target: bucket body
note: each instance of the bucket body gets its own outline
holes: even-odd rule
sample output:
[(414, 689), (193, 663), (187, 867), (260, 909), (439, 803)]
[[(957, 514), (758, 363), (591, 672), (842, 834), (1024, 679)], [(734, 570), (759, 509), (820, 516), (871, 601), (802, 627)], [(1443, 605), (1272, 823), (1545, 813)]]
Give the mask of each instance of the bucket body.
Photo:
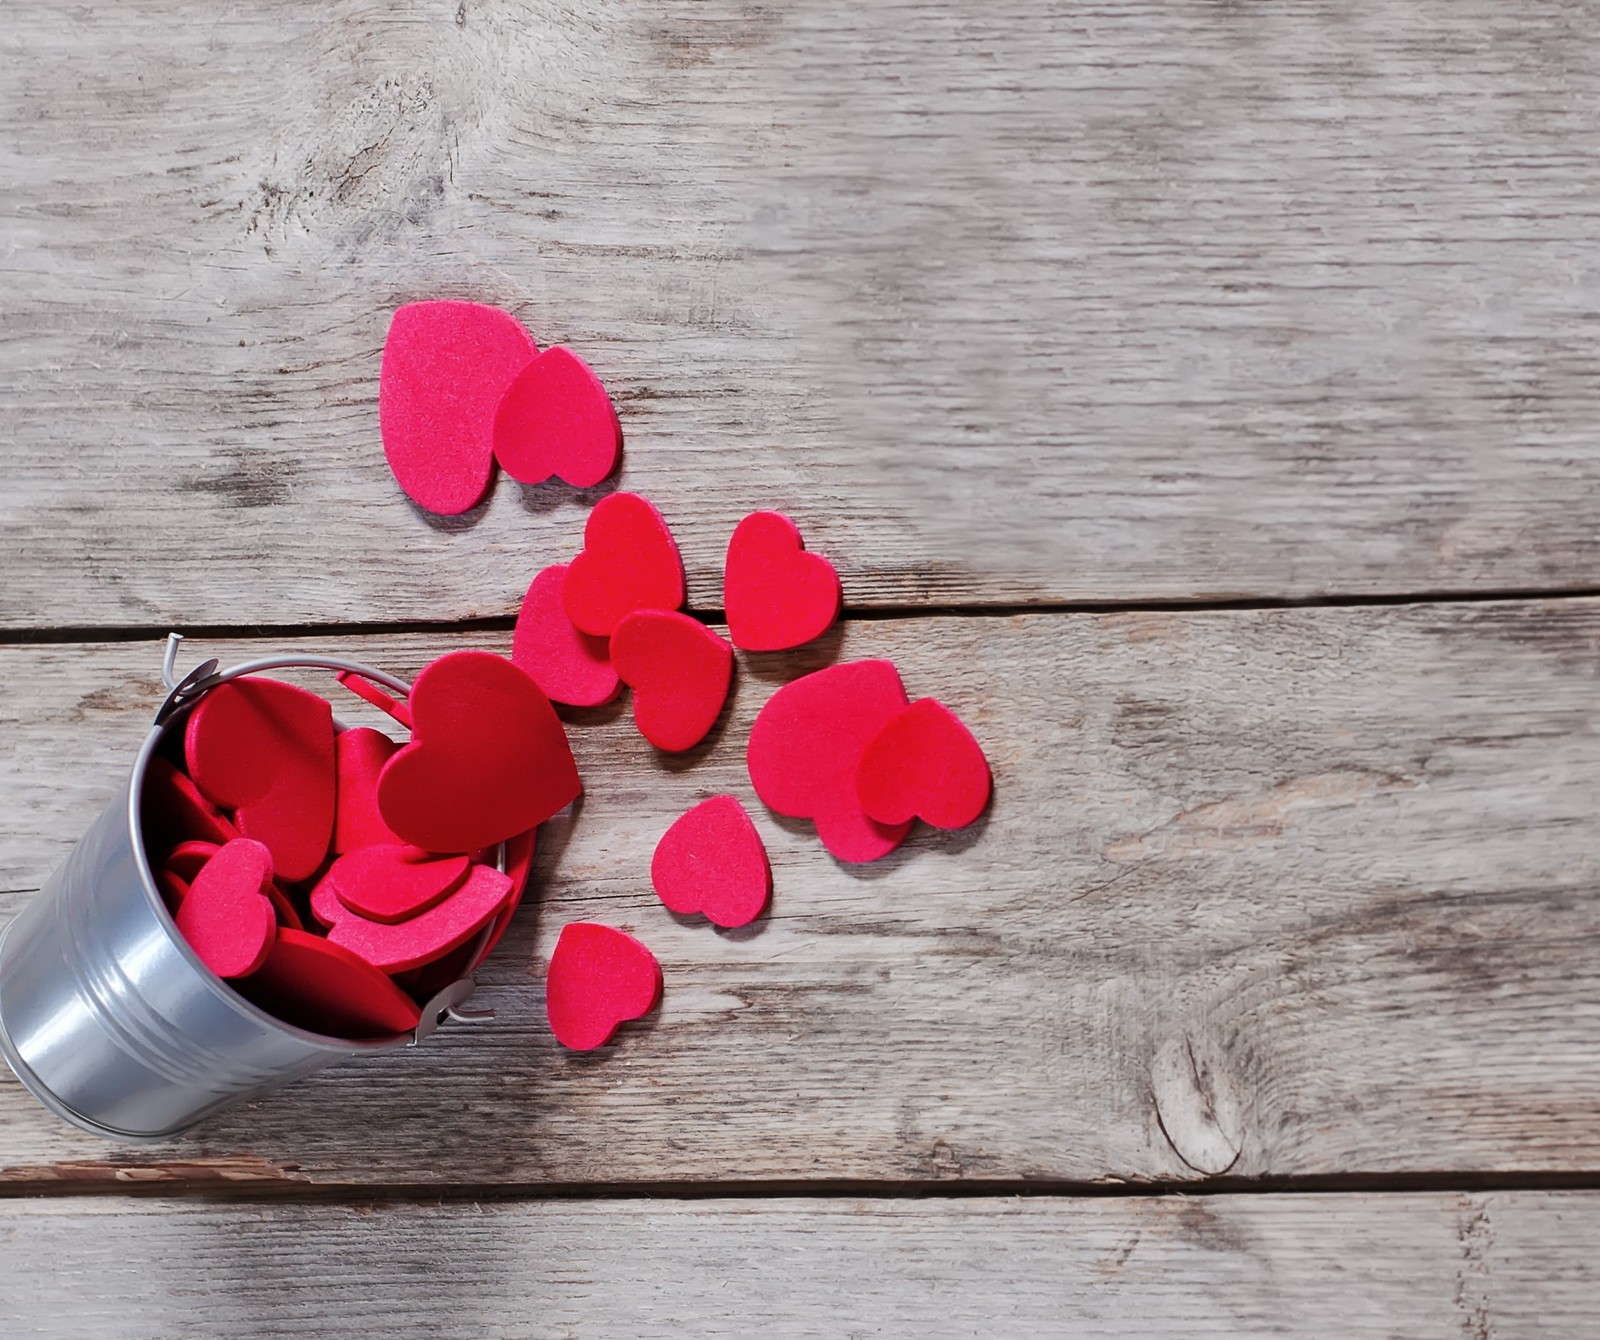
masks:
[(47, 1107), (83, 1129), (121, 1139), (158, 1139), (174, 1134), (229, 1105), (257, 1096), (349, 1056), (403, 1047), (417, 1039), (415, 1034), (355, 1042), (311, 1033), (282, 1022), (244, 999), (205, 966), (179, 933), (155, 888), (141, 833), (140, 801), (146, 769), (167, 731), (182, 726), (182, 713), (151, 730), (126, 784), (28, 906), (0, 933), (0, 1051), (23, 1084)]

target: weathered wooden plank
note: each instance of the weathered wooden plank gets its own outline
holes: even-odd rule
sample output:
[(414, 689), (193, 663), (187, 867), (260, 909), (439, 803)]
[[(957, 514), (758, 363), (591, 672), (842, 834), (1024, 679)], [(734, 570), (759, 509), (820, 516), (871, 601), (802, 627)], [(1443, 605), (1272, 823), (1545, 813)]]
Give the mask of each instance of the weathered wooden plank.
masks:
[(809, 3), (416, 0), (224, 7), (199, 24), (177, 0), (131, 0), (113, 10), (13, 0), (0, 41), (0, 412), (5, 417), (0, 626), (409, 620), (509, 613), (536, 566), (573, 550), (586, 498), (505, 484), (480, 517), (432, 526), (403, 502), (383, 468), (374, 413), (377, 357), (389, 308), (415, 296), (465, 295), (508, 304), (544, 339), (578, 346), (614, 388), (630, 442), (623, 484), (651, 494), (681, 527), (696, 604), (718, 609), (721, 552), (735, 519), (756, 505), (788, 508), (841, 566), (855, 606), (1589, 586), (1600, 562), (1594, 275), (1600, 267), (1600, 55), (1571, 0), (1334, 0), (1231, 6), (1208, 2)]
[[(998, 799), (975, 831), (917, 840), (878, 866), (840, 868), (801, 825), (757, 813), (776, 866), (773, 914), (750, 932), (720, 934), (670, 917), (653, 898), (647, 868), (656, 837), (696, 798), (726, 789), (750, 799), (742, 747), (752, 715), (794, 663), (774, 656), (745, 660), (733, 709), (704, 757), (664, 765), (638, 738), (624, 709), (573, 729), (589, 790), (576, 823), (557, 825), (540, 853), (540, 897), (487, 970), (484, 998), (501, 1013), (492, 1027), (449, 1029), (418, 1051), (334, 1070), (155, 1150), (122, 1150), (60, 1128), (9, 1082), (0, 1085), (0, 1166), (10, 1178), (213, 1176), (400, 1182), (782, 1178), (1172, 1178), (1430, 1170), (1591, 1169), (1600, 1164), (1600, 914), (1593, 812), (1600, 789), (1599, 601), (852, 622), (810, 657), (892, 655), (912, 690), (953, 703), (989, 747)], [(0, 727), (0, 889), (33, 886), (110, 793), (158, 695), (154, 643), (0, 649), (0, 681), (10, 686)], [(663, 1012), (603, 1055), (563, 1055), (542, 1021), (541, 966), (562, 923), (597, 918), (640, 933), (661, 956), (668, 984)], [(458, 639), (407, 637), (325, 643), (404, 672)], [(259, 643), (192, 650), (234, 658), (263, 651)]]
[(1578, 1336), (1600, 1324), (1595, 1261), (1600, 1254), (1600, 1195), (1528, 1192), (1485, 1195), (1218, 1196), (1187, 1199), (576, 1201), (333, 1206), (88, 1198), (0, 1204), (8, 1264), (0, 1291), (9, 1336), (169, 1340), (169, 1336), (388, 1336), (396, 1332), (469, 1340), (535, 1336), (640, 1337), (990, 1335), (1185, 1337), (1198, 1336), (1405, 1337), (1409, 1340)]

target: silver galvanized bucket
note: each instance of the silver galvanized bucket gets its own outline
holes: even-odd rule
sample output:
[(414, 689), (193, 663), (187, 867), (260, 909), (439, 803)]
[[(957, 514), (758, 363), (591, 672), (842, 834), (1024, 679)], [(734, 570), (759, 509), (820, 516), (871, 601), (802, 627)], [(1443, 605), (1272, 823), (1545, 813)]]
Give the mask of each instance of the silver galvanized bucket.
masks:
[(358, 1042), (314, 1034), (282, 1022), (244, 999), (205, 966), (180, 934), (157, 891), (141, 835), (140, 800), (148, 763), (166, 736), (205, 692), (237, 676), (286, 667), (346, 670), (407, 696), (407, 683), (357, 663), (317, 656), (270, 658), (219, 671), (211, 660), (174, 685), (171, 670), (178, 639), (168, 645), (166, 677), (170, 691), (121, 791), (31, 902), (0, 934), (0, 1051), (21, 1082), (49, 1109), (87, 1131), (124, 1140), (159, 1139), (177, 1133), (214, 1113), (346, 1058), (416, 1044), (448, 1017), (480, 1020), (491, 1013), (458, 1011), (475, 989), (470, 973), (486, 948), (494, 923), (486, 929), (465, 976), (430, 1000), (414, 1033)]

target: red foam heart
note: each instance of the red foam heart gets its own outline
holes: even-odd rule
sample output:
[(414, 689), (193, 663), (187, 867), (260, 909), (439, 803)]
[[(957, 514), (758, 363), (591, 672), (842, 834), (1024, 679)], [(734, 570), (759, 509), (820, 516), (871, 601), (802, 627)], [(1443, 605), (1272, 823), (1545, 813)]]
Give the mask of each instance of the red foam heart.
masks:
[(494, 450), (501, 467), (525, 485), (541, 483), (553, 475), (576, 487), (589, 487), (599, 483), (616, 469), (623, 437), (615, 411), (602, 383), (586, 363), (564, 346), (548, 348), (520, 371), (499, 404), (494, 426)]
[(346, 907), (367, 919), (392, 925), (434, 907), (461, 886), (468, 874), (469, 858), (465, 855), (439, 857), (418, 848), (402, 845), (385, 845), (360, 848), (339, 858), (330, 869), (337, 896)]
[(379, 384), (380, 431), (388, 463), (404, 493), (430, 512), (451, 515), (468, 511), (483, 498), (493, 475), (494, 417), (509, 385), (539, 352), (530, 335), (514, 318), (499, 309), (469, 302), (431, 301), (404, 305), (394, 312), (384, 347)]
[(219, 846), (239, 836), (238, 830), (218, 808), (202, 795), (192, 780), (163, 756), (157, 755), (150, 759), (147, 768), (141, 807), (142, 824), (149, 853), (163, 855), (188, 840), (203, 840)]
[(220, 850), (221, 843), (202, 840), (189, 840), (179, 844), (168, 855), (163, 863), (166, 868), (186, 883), (191, 883), (207, 862)]
[(260, 841), (270, 849), (279, 877), (291, 882), (307, 878), (321, 866), (331, 844), (335, 806), (335, 746), (330, 704), (312, 692), (278, 681), (249, 677), (222, 684), (205, 695), (190, 713), (185, 732), (185, 748), (190, 777), (212, 803), (231, 809), (241, 835)]
[(662, 979), (659, 963), (643, 943), (613, 928), (589, 923), (570, 923), (562, 930), (549, 966), (546, 985), (548, 1021), (557, 1041), (574, 1050), (591, 1050), (606, 1044), (620, 1023), (646, 1015), (655, 1005), (661, 993)]
[(176, 917), (177, 927), (202, 961), (221, 978), (245, 977), (260, 967), (269, 953), (278, 929), (272, 903), (265, 895), (273, 879), (272, 857), (265, 844), (242, 838), (226, 843), (200, 871), (180, 905)]
[(489, 866), (474, 864), (464, 882), (455, 892), (430, 909), (392, 926), (367, 919), (345, 907), (329, 908), (335, 918), (327, 939), (348, 949), (378, 968), (390, 973), (405, 971), (436, 960), (475, 937), (502, 910), (511, 892), (511, 882), (505, 875)]
[(715, 722), (727, 697), (733, 666), (733, 649), (716, 632), (683, 613), (650, 609), (632, 612), (620, 622), (611, 640), (612, 659), (620, 678), (634, 690), (634, 718), (640, 733), (656, 747), (672, 753), (687, 750), (703, 739)]
[(873, 821), (862, 808), (857, 789), (857, 771), (863, 753), (879, 731), (908, 705), (904, 688), (894, 665), (886, 660), (867, 660), (836, 665), (810, 674), (781, 687), (763, 707), (752, 728), (746, 750), (750, 778), (763, 803), (780, 814), (813, 819), (823, 845), (843, 862), (874, 861), (892, 851), (905, 837), (910, 824), (882, 825)]
[(662, 516), (652, 504), (637, 494), (615, 493), (602, 498), (591, 511), (585, 529), (585, 548), (569, 565), (562, 596), (569, 618), (578, 629), (593, 636), (610, 637), (625, 616), (637, 609), (678, 610), (685, 598), (685, 578), (678, 548)]
[(600, 706), (614, 698), (619, 690), (619, 679), (609, 657), (607, 640), (578, 631), (567, 614), (563, 598), (567, 565), (554, 565), (543, 570), (533, 579), (522, 604), (514, 632), (512, 661), (528, 673), (552, 701), (580, 707)]
[(280, 930), (262, 968), (238, 984), (238, 990), (259, 1007), (293, 1026), (328, 1036), (358, 1039), (394, 1036), (415, 1029), (420, 1019), (420, 1007), (384, 974), (351, 951), (315, 935), (288, 929)]
[(947, 707), (930, 697), (915, 702), (884, 725), (864, 751), (857, 772), (858, 794), (865, 812), (876, 821), (889, 824), (906, 823), (918, 817), (941, 829), (959, 829), (973, 822), (985, 809), (991, 790), (991, 774), (985, 755), (967, 727)]
[(703, 801), (673, 822), (656, 847), (651, 864), (652, 882), (664, 906), (678, 914), (701, 912), (720, 927), (736, 927), (748, 924), (758, 916), (767, 903), (771, 886), (770, 865), (761, 839), (743, 806), (732, 796), (722, 794)]
[(476, 650), (449, 653), (427, 666), (416, 679), (410, 699), (415, 725), (411, 743), (401, 748), (383, 768), (378, 787), (379, 810), (386, 824), (403, 842), (438, 853), (468, 852), (495, 844), (536, 827), (576, 798), (582, 789), (567, 737), (546, 696), (526, 673), (500, 656)]
[(366, 846), (399, 844), (399, 840), (384, 823), (378, 808), (377, 790), (382, 768), (401, 746), (380, 731), (360, 726), (342, 731), (336, 736), (335, 751), (337, 787), (333, 853), (341, 855)]
[[(185, 891), (208, 862), (221, 848), (218, 843), (196, 840), (180, 843), (167, 857), (164, 868), (158, 875), (171, 875)], [(295, 908), (285, 893), (274, 883), (269, 883), (263, 892), (273, 905), (279, 925), (303, 929), (302, 923)]]
[(838, 616), (842, 598), (839, 578), (831, 562), (819, 555), (805, 552), (800, 532), (791, 520), (779, 513), (767, 511), (750, 514), (737, 526), (728, 546), (724, 577), (724, 602), (730, 637), (735, 645), (749, 651), (777, 651), (799, 646), (822, 634)]

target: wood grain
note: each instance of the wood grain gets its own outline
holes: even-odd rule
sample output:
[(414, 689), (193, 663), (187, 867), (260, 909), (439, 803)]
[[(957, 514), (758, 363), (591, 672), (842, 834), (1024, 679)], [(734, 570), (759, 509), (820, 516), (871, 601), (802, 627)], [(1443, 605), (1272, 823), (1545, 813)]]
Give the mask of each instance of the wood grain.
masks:
[(438, 1340), (584, 1336), (593, 1340), (686, 1337), (1047, 1336), (1393, 1338), (1420, 1340), (1576, 1336), (1593, 1332), (1600, 1201), (1595, 1193), (1520, 1194), (885, 1201), (839, 1200), (291, 1205), (96, 1198), (0, 1203), (9, 1267), (1, 1290), (10, 1336), (170, 1340), (174, 1337), (360, 1337), (423, 1333)]
[(467, 296), (510, 306), (544, 341), (572, 343), (614, 390), (629, 441), (623, 485), (649, 493), (680, 528), (697, 606), (720, 608), (719, 562), (734, 521), (752, 507), (785, 508), (841, 567), (853, 607), (1592, 587), (1600, 564), (1596, 291), (1600, 265), (1600, 59), (1584, 6), (1564, 0), (1328, 0), (1240, 6), (1205, 0), (1118, 0), (1092, 9), (1033, 1), (747, 4), (729, 0), (402, 0), (226, 5), (199, 22), (178, 0), (131, 0), (112, 9), (12, 0), (0, 44), (0, 412), (4, 413), (0, 628), (408, 621), (509, 614), (537, 567), (573, 552), (591, 495), (505, 483), (479, 516), (432, 522), (406, 505), (382, 466), (375, 409), (376, 367), (388, 311), (417, 296)]
[[(1181, 1179), (1364, 1173), (1591, 1170), (1600, 1165), (1600, 929), (1593, 813), (1600, 788), (1599, 601), (1568, 600), (1376, 608), (854, 621), (809, 656), (745, 658), (731, 714), (697, 755), (665, 764), (635, 735), (625, 707), (586, 715), (572, 730), (588, 791), (576, 822), (553, 824), (541, 846), (537, 897), (484, 974), (493, 1025), (448, 1028), (418, 1051), (339, 1067), (155, 1149), (123, 1149), (68, 1131), (8, 1082), (0, 1085), (0, 1169), (15, 1181), (300, 1179), (355, 1183), (646, 1182), (713, 1179)], [(970, 723), (995, 764), (996, 803), (973, 831), (917, 838), (882, 864), (847, 869), (824, 855), (805, 824), (774, 820), (751, 799), (741, 754), (755, 709), (799, 664), (874, 655), (894, 657), (913, 693), (941, 697)], [(0, 683), (11, 686), (0, 733), (0, 889), (33, 887), (113, 791), (158, 697), (155, 643), (0, 649)], [(726, 790), (751, 802), (776, 868), (772, 915), (747, 932), (721, 933), (664, 912), (648, 885), (649, 853), (671, 820), (699, 798)], [(541, 969), (561, 924), (595, 918), (639, 934), (661, 957), (667, 984), (663, 1010), (599, 1055), (563, 1054), (542, 1020)], [(403, 673), (464, 638), (408, 636), (294, 644), (337, 649)], [(266, 651), (259, 642), (188, 649), (233, 660)]]

